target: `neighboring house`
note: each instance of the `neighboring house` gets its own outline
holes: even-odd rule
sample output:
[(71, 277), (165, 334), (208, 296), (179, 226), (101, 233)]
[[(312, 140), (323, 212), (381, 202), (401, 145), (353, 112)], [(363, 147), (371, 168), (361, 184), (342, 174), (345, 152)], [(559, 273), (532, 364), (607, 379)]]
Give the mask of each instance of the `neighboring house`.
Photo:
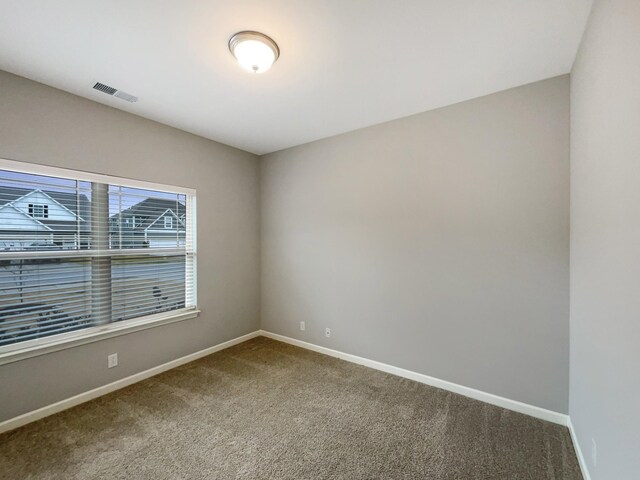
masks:
[[(89, 246), (91, 202), (87, 196), (57, 191), (0, 186), (0, 250), (13, 250), (32, 249), (36, 250), (85, 248)], [(147, 198), (142, 201), (110, 217), (110, 245), (116, 248), (172, 247), (185, 245), (185, 205), (174, 200), (155, 198)]]
[(0, 250), (18, 250), (26, 248), (37, 249), (86, 247), (88, 242), (90, 207), (89, 199), (84, 195), (48, 190), (30, 189), (4, 186), (0, 186)]
[(186, 209), (184, 204), (173, 200), (154, 198), (148, 198), (114, 215), (110, 219), (110, 241), (112, 247), (131, 248), (158, 247), (172, 247), (185, 245), (185, 219)]

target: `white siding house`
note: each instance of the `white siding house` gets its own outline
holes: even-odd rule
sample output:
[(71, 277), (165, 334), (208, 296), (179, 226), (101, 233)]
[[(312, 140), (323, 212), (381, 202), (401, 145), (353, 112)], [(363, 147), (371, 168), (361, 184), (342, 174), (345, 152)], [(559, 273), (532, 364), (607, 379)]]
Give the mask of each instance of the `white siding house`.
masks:
[(86, 228), (86, 221), (82, 216), (77, 214), (79, 207), (88, 213), (88, 199), (83, 195), (79, 197), (73, 194), (62, 192), (35, 190), (0, 186), (0, 249), (7, 250), (30, 248), (44, 248), (48, 246), (62, 248), (75, 248), (78, 243), (78, 233)]

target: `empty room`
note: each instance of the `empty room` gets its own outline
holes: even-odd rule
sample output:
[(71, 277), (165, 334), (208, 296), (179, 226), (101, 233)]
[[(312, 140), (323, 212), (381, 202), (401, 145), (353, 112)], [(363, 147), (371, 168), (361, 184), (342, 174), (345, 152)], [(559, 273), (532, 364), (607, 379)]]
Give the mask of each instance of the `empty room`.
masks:
[(636, 0), (0, 0), (0, 480), (218, 479), (223, 480), (640, 480), (640, 1)]

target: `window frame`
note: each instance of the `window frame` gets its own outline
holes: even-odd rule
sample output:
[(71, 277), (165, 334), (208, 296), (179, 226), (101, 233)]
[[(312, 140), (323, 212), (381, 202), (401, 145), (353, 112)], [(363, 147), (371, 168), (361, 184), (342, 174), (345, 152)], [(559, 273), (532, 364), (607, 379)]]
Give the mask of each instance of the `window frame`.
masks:
[[(53, 335), (23, 342), (0, 346), (0, 365), (9, 363), (109, 338), (197, 317), (200, 312), (198, 303), (197, 286), (197, 230), (196, 189), (156, 183), (114, 176), (69, 169), (0, 158), (0, 169), (29, 174), (68, 178), (86, 182), (93, 182), (186, 195), (190, 201), (191, 217), (190, 223), (191, 233), (191, 248), (188, 253), (192, 254), (193, 262), (192, 268), (193, 274), (193, 306), (145, 316), (90, 327), (75, 331)], [(62, 250), (56, 253), (56, 257), (79, 256), (77, 251)], [(51, 252), (29, 252), (29, 257), (51, 256)], [(3, 255), (17, 256), (25, 252), (4, 252)], [(134, 255), (139, 249), (129, 249), (125, 254)], [(154, 249), (153, 253), (161, 253), (161, 249)], [(119, 256), (120, 252), (114, 251), (112, 256)], [(145, 253), (150, 253), (148, 249), (141, 249)]]

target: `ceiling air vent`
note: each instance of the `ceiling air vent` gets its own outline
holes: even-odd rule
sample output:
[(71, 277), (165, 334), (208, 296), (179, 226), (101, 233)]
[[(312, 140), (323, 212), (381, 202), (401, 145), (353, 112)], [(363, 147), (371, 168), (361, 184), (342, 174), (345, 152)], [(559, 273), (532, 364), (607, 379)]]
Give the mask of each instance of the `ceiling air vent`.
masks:
[(112, 87), (99, 82), (97, 82), (93, 87), (94, 89), (115, 97), (125, 100), (132, 103), (137, 101), (138, 97), (132, 95)]

